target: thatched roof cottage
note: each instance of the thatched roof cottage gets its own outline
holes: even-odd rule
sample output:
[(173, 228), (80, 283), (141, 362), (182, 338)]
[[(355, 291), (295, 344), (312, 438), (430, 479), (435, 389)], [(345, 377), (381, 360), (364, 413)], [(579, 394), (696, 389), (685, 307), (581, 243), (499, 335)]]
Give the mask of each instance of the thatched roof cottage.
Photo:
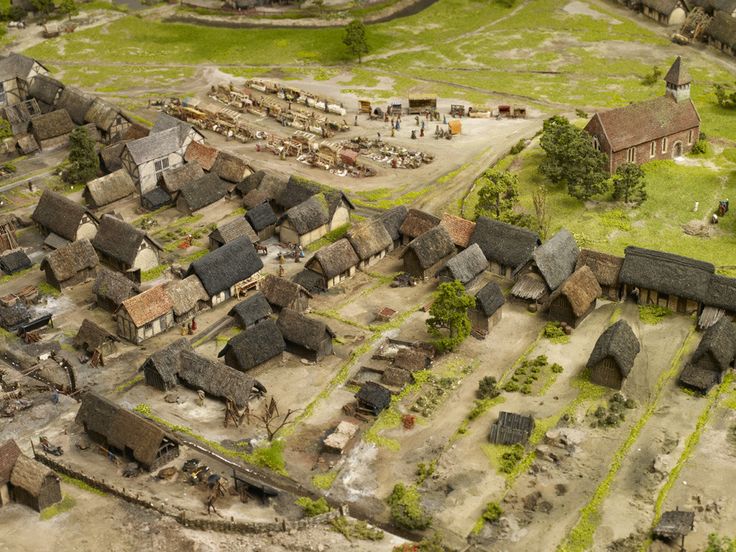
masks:
[(162, 186), (171, 196), (176, 196), (181, 189), (186, 185), (202, 178), (205, 174), (201, 166), (196, 162), (189, 162), (177, 167), (168, 169), (162, 173)]
[(28, 92), (29, 96), (35, 99), (42, 113), (47, 113), (53, 110), (56, 103), (64, 88), (64, 84), (58, 80), (45, 74), (39, 74), (32, 78), (28, 87)]
[(31, 218), (45, 235), (54, 234), (69, 242), (85, 238), (89, 240), (93, 239), (97, 231), (98, 221), (85, 207), (72, 201), (59, 193), (46, 189), (41, 196)]
[(704, 306), (698, 320), (698, 327), (705, 330), (720, 320), (723, 316), (727, 314), (732, 317), (736, 314), (736, 278), (727, 277), (722, 275), (712, 274), (710, 280), (707, 293), (703, 303)]
[(176, 201), (176, 206), (179, 211), (187, 214), (191, 214), (204, 208), (213, 205), (226, 197), (228, 192), (228, 184), (213, 173), (209, 173), (196, 180), (189, 182), (181, 188)]
[(546, 242), (535, 249), (523, 275), (521, 275), (511, 291), (511, 295), (523, 301), (540, 302), (550, 293), (558, 289), (563, 282), (572, 274), (575, 268), (579, 251), (575, 239), (569, 231), (562, 229)]
[(439, 270), (436, 275), (442, 282), (450, 282), (456, 280), (460, 281), (464, 286), (468, 287), (474, 283), (478, 277), (482, 275), (489, 266), (489, 264), (478, 244), (473, 244), (447, 261), (444, 267)]
[(465, 249), (470, 245), (470, 241), (476, 226), (475, 222), (453, 215), (444, 212), (440, 223), (447, 230), (456, 246), (461, 249)]
[(382, 213), (375, 218), (382, 223), (393, 241), (394, 248), (399, 246), (401, 243), (401, 236), (400, 229), (406, 219), (408, 212), (407, 207), (401, 205), (392, 208)]
[(100, 208), (131, 195), (135, 192), (135, 186), (129, 174), (125, 171), (121, 169), (93, 180), (87, 183), (83, 192), (83, 196), (88, 205), (92, 208)]
[(158, 285), (122, 302), (117, 312), (117, 334), (133, 343), (138, 344), (167, 330), (175, 324), (173, 308), (173, 304), (163, 285)]
[(77, 88), (69, 86), (65, 86), (58, 99), (55, 106), (57, 110), (63, 109), (67, 111), (75, 125), (85, 125), (85, 116), (95, 99), (94, 97)]
[(21, 249), (13, 249), (15, 250), (4, 251), (0, 256), (0, 270), (6, 274), (12, 274), (26, 269), (31, 267), (33, 263), (26, 253)]
[(306, 246), (322, 237), (330, 231), (330, 225), (329, 206), (324, 194), (319, 194), (310, 197), (301, 203), (287, 210), (281, 223), (279, 237), (281, 242), (298, 244), (302, 246)]
[(601, 297), (613, 301), (618, 301), (620, 298), (620, 292), (619, 275), (623, 262), (623, 257), (616, 256), (587, 249), (581, 249), (575, 268), (576, 270), (584, 266), (588, 266), (592, 271), (602, 290)]
[(402, 255), (404, 272), (418, 278), (428, 278), (435, 274), (438, 268), (442, 266), (456, 251), (455, 247), (450, 236), (443, 226), (435, 225), (409, 243)]
[(440, 219), (435, 216), (420, 210), (412, 208), (408, 210), (403, 222), (400, 227), (399, 231), (402, 237), (402, 243), (407, 244), (431, 229), (440, 224)]
[[(257, 190), (261, 182), (266, 175), (265, 171), (261, 170), (257, 170), (250, 174), (237, 184), (236, 191), (240, 196), (244, 197), (251, 192)], [(271, 199), (269, 197), (265, 200)]]
[(277, 217), (271, 206), (268, 202), (263, 202), (250, 209), (246, 212), (245, 219), (251, 226), (258, 236), (259, 240), (265, 240), (274, 235), (277, 222)]
[(590, 372), (591, 382), (615, 389), (621, 389), (624, 381), (631, 372), (636, 357), (640, 351), (639, 341), (628, 323), (624, 320), (619, 320), (607, 328), (598, 339), (586, 365)]
[(680, 375), (679, 382), (683, 386), (705, 394), (712, 386), (720, 383), (726, 371), (733, 365), (736, 354), (736, 327), (732, 321), (725, 317), (706, 330), (698, 347), (689, 362), (685, 367)]
[(338, 285), (355, 274), (360, 260), (349, 240), (345, 238), (343, 238), (317, 251), (305, 265), (306, 268), (320, 275), (323, 279), (325, 288), (329, 289)]
[(285, 349), (285, 343), (280, 330), (276, 323), (270, 319), (266, 319), (230, 339), (224, 348), (219, 352), (218, 357), (224, 357), (225, 364), (242, 372), (248, 371), (269, 360), (280, 356)]
[(91, 243), (104, 263), (114, 269), (122, 272), (138, 270), (147, 271), (159, 265), (159, 255), (163, 248), (143, 231), (126, 222), (106, 213), (101, 219), (98, 231)]
[(104, 267), (98, 267), (94, 284), (92, 289), (97, 305), (106, 310), (113, 312), (117, 310), (123, 301), (140, 293), (140, 289), (137, 284), (119, 272), (109, 270)]
[(96, 97), (84, 116), (85, 122), (94, 124), (98, 131), (102, 142), (108, 144), (122, 139), (132, 124), (132, 120), (122, 112), (120, 108), (113, 104)]
[(92, 357), (96, 352), (100, 357), (101, 363), (104, 364), (104, 358), (115, 353), (119, 339), (115, 336), (89, 319), (85, 318), (73, 340), (73, 346), (87, 353)]
[(641, 8), (644, 15), (664, 25), (672, 26), (681, 25), (685, 20), (687, 12), (689, 9), (682, 0), (641, 0)]
[(75, 125), (66, 110), (61, 109), (47, 113), (39, 115), (31, 119), (29, 130), (42, 150), (47, 151), (65, 147), (69, 144), (69, 134), (75, 129)]
[(291, 309), (286, 308), (281, 310), (277, 323), (278, 327), (281, 332), (288, 351), (313, 361), (318, 361), (333, 352), (332, 340), (336, 335), (327, 324), (316, 319), (308, 317)]
[(717, 12), (711, 20), (707, 28), (706, 32), (709, 44), (714, 47), (732, 56), (736, 56), (736, 19), (724, 12)]
[(18, 457), (23, 454), (17, 444), (14, 440), (10, 439), (0, 444), (0, 507), (7, 505), (11, 502), (9, 483), (13, 467)]
[(220, 151), (217, 156), (210, 170), (214, 174), (223, 180), (228, 182), (237, 184), (241, 182), (253, 172), (248, 163), (245, 159), (224, 151)]
[(247, 210), (252, 209), (257, 206), (262, 204), (268, 202), (270, 198), (266, 192), (256, 189), (247, 192), (243, 198), (243, 207)]
[[(265, 320), (267, 320), (273, 312), (271, 307), (265, 296), (261, 291), (257, 291), (244, 300), (239, 303), (228, 312), (228, 316), (232, 317), (236, 320), (239, 327), (246, 330)], [(263, 281), (269, 278), (267, 276)]]
[(313, 298), (312, 294), (303, 287), (297, 283), (274, 275), (268, 274), (260, 282), (260, 290), (265, 298), (272, 307), (277, 311), (283, 308), (289, 308), (298, 312), (304, 312), (309, 306), (309, 299)]
[(476, 243), (480, 246), (490, 265), (490, 270), (494, 273), (509, 279), (514, 278), (519, 271), (529, 262), (535, 249), (541, 242), (537, 234), (525, 229), (485, 217), (479, 217), (476, 222), (476, 226), (470, 240), (470, 244)]
[(239, 217), (219, 226), (209, 234), (209, 249), (213, 250), (219, 247), (242, 237), (247, 237), (253, 243), (259, 242), (259, 238), (249, 223), (243, 216)]
[(155, 352), (146, 359), (140, 368), (143, 373), (146, 384), (162, 391), (168, 391), (177, 386), (177, 376), (181, 368), (181, 352), (184, 351), (194, 352), (188, 339), (183, 337), (174, 341), (167, 346)]
[(556, 321), (565, 322), (573, 327), (577, 327), (582, 320), (595, 309), (597, 298), (601, 293), (601, 289), (591, 269), (586, 265), (577, 270), (551, 295), (548, 313), (549, 318)]
[(502, 307), (505, 303), (505, 298), (499, 285), (494, 282), (490, 282), (477, 292), (475, 296), (476, 302), (474, 307), (468, 310), (468, 314), (472, 325), (473, 331), (478, 335), (484, 335), (501, 320), (502, 314)]
[(40, 267), (45, 273), (47, 282), (60, 290), (82, 283), (94, 278), (99, 259), (91, 243), (86, 239), (81, 239), (66, 245), (49, 254), (42, 262)]
[(265, 389), (252, 378), (239, 371), (219, 362), (208, 359), (189, 350), (183, 350), (180, 354), (181, 359), (178, 377), (183, 384), (192, 389), (204, 391), (207, 395), (224, 400), (232, 400), (238, 408), (244, 408), (254, 396)]
[(13, 106), (27, 100), (29, 96), (29, 85), (37, 75), (47, 75), (48, 71), (44, 66), (35, 60), (29, 57), (14, 53), (8, 55), (0, 58), (0, 83), (4, 92), (4, 96), (0, 102), (0, 107)]
[(128, 411), (96, 393), (89, 392), (84, 395), (76, 417), (76, 422), (82, 425), (90, 438), (104, 446), (113, 453), (135, 462), (148, 471), (154, 471), (175, 458), (179, 456), (179, 442), (174, 436), (152, 422), (135, 413)]
[(181, 324), (190, 320), (200, 311), (207, 308), (209, 297), (207, 293), (199, 279), (196, 275), (191, 275), (183, 279), (169, 283), (165, 288), (166, 292), (170, 297), (174, 313), (174, 320), (176, 324)]
[(16, 458), (10, 477), (9, 485), (11, 494), (14, 501), (27, 506), (39, 512), (58, 502), (62, 499), (59, 477), (48, 467), (22, 454)]
[(356, 253), (359, 259), (358, 268), (366, 268), (378, 262), (389, 252), (393, 249), (393, 242), (392, 238), (381, 221), (375, 218), (358, 223), (351, 227), (347, 233), (346, 236)]

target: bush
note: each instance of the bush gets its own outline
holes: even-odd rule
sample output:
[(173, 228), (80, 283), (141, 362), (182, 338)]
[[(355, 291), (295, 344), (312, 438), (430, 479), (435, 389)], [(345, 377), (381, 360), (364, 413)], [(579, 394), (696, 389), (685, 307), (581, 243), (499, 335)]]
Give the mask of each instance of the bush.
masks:
[(428, 528), (431, 524), (431, 517), (426, 511), (421, 503), (421, 496), (415, 485), (406, 486), (401, 483), (397, 483), (394, 487), (391, 494), (388, 499), (388, 503), (390, 507), (390, 514), (392, 522), (398, 527), (409, 530), (420, 530)]
[(491, 376), (484, 376), (479, 382), (478, 389), (476, 392), (476, 396), (480, 399), (491, 399), (496, 397), (501, 393), (497, 386), (497, 381), (495, 377)]
[(519, 384), (514, 381), (510, 381), (505, 384), (503, 389), (508, 392), (514, 392), (519, 390)]
[(643, 306), (639, 306), (639, 314), (640, 320), (646, 324), (655, 325), (659, 324), (666, 317), (672, 313), (668, 308), (655, 305), (645, 305)]
[(508, 474), (512, 473), (518, 464), (523, 459), (525, 452), (524, 447), (519, 444), (515, 444), (511, 450), (506, 452), (501, 455), (500, 472)]
[(736, 539), (732, 539), (727, 537), (722, 537), (714, 533), (708, 534), (708, 545), (704, 552), (736, 552)]
[(569, 337), (562, 328), (561, 324), (558, 322), (551, 321), (547, 322), (543, 330), (543, 336), (548, 339), (554, 343), (565, 343), (569, 341)]
[(487, 503), (487, 505), (485, 510), (482, 515), (482, 519), (489, 523), (493, 523), (498, 521), (503, 514), (503, 510), (501, 508), (498, 504), (494, 502)]
[(510, 150), (511, 155), (516, 155), (522, 151), (526, 148), (527, 144), (525, 139), (520, 139)]
[(646, 74), (641, 81), (642, 85), (647, 86), (651, 86), (658, 83), (662, 76), (662, 71), (659, 67), (653, 66), (651, 73)]
[(433, 460), (427, 464), (422, 462), (418, 463), (416, 473), (417, 479), (417, 483), (420, 484), (424, 482), (427, 478), (432, 476), (436, 469), (436, 460)]
[(556, 363), (553, 363), (551, 366), (551, 371), (554, 373), (558, 374), (563, 372), (563, 368), (560, 364)]
[(308, 497), (301, 497), (295, 501), (295, 504), (302, 507), (305, 517), (312, 517), (326, 513), (331, 509), (324, 497), (314, 500)]

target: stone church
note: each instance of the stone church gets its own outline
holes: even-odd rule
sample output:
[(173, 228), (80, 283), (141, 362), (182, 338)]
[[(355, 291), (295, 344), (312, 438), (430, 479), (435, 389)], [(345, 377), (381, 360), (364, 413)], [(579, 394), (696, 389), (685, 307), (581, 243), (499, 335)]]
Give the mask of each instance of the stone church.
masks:
[(678, 56), (665, 77), (666, 88), (664, 96), (599, 113), (595, 113), (584, 129), (591, 135), (595, 147), (607, 155), (609, 172), (614, 173), (619, 165), (629, 162), (639, 164), (654, 160), (669, 159), (681, 156), (691, 150), (693, 145), (698, 141), (700, 129), (700, 117), (690, 97), (691, 79)]

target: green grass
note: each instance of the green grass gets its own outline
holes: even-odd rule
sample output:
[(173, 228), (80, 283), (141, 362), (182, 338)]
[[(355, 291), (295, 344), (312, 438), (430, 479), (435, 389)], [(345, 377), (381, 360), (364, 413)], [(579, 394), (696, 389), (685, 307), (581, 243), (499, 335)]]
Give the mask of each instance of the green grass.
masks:
[(106, 496), (105, 492), (90, 485), (78, 479), (68, 476), (64, 474), (59, 474), (60, 479), (65, 483), (71, 485), (88, 492), (102, 496)]
[(332, 486), (338, 474), (337, 470), (332, 470), (325, 473), (317, 474), (312, 477), (312, 482), (313, 486), (319, 489), (324, 490), (329, 490)]
[(48, 520), (58, 515), (71, 510), (76, 504), (76, 502), (74, 498), (68, 495), (64, 495), (61, 501), (45, 509), (40, 512), (40, 519), (44, 521)]
[(667, 317), (673, 313), (668, 308), (655, 305), (640, 305), (638, 309), (639, 311), (639, 318), (643, 323), (651, 325), (656, 325), (662, 322)]
[(314, 252), (343, 238), (350, 228), (350, 224), (345, 224), (329, 232), (321, 238), (309, 244), (306, 248), (308, 252)]
[(116, 386), (115, 391), (117, 393), (123, 393), (144, 380), (143, 374), (137, 374), (132, 378)]
[(169, 268), (169, 264), (161, 264), (149, 270), (141, 272), (141, 280), (144, 282), (155, 280), (163, 275), (165, 271)]

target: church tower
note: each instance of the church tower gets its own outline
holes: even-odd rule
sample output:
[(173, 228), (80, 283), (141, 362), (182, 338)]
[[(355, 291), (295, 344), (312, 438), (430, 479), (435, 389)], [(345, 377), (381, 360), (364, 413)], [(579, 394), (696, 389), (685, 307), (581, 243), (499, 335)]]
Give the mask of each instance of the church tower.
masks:
[(682, 66), (681, 58), (679, 55), (664, 78), (666, 86), (665, 96), (671, 97), (677, 102), (684, 101), (690, 99), (690, 91), (691, 77)]

